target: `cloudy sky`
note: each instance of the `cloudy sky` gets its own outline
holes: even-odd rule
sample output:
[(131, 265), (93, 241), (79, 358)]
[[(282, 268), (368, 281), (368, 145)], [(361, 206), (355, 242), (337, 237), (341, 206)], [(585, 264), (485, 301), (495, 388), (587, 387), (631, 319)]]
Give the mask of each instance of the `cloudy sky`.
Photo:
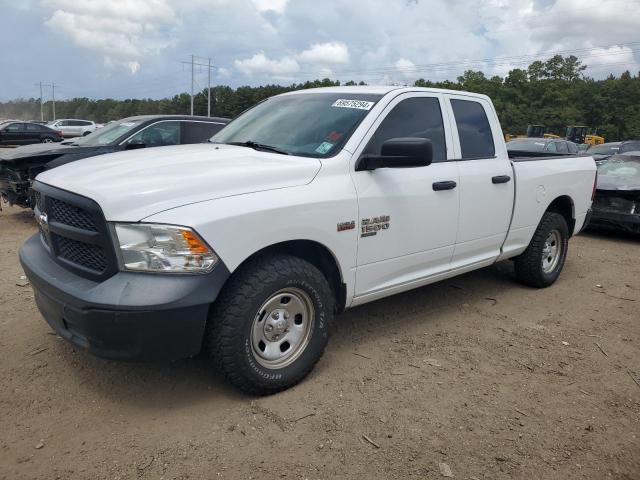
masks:
[[(588, 74), (596, 78), (627, 70), (640, 71), (640, 0), (121, 0), (0, 0), (0, 100), (38, 96), (37, 81), (57, 83), (56, 98), (83, 96), (97, 98), (164, 97), (190, 89), (190, 67), (183, 65), (193, 53), (201, 63), (212, 57), (214, 83), (234, 86), (297, 82), (322, 77), (378, 83), (410, 83), (420, 77), (434, 80), (453, 79), (468, 67), (503, 75), (510, 69), (523, 66), (551, 52), (574, 53), (590, 66)], [(196, 87), (206, 87), (206, 70), (196, 66)]]

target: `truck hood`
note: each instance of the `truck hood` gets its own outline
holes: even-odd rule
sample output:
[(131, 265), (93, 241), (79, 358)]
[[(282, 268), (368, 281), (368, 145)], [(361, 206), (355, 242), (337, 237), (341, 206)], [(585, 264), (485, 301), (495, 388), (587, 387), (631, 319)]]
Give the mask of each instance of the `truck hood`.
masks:
[(298, 186), (310, 183), (322, 166), (317, 158), (291, 156), (254, 150), (246, 147), (215, 144), (197, 144), (154, 148), (109, 154), (74, 162), (42, 173), (37, 177), (37, 181), (94, 199), (101, 207), (108, 221), (138, 221), (158, 212), (188, 204), (225, 197), (280, 188)]

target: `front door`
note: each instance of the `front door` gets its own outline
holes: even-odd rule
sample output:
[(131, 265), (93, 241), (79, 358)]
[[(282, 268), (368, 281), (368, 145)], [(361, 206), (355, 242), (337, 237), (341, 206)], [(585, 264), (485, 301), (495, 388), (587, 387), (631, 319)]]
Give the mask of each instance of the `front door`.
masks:
[(379, 154), (383, 142), (388, 139), (402, 137), (416, 137), (429, 138), (433, 145), (433, 163), (427, 167), (407, 168), (382, 168), (371, 171), (355, 171), (353, 161), (351, 170), (358, 197), (359, 209), (358, 225), (359, 229), (355, 296), (366, 298), (381, 296), (408, 288), (415, 282), (448, 269), (453, 251), (457, 231), (459, 193), (457, 163), (447, 161), (447, 146), (451, 144), (450, 131), (443, 120), (443, 99), (441, 95), (424, 93), (407, 93), (394, 99), (376, 121), (355, 152), (354, 160), (363, 154)]

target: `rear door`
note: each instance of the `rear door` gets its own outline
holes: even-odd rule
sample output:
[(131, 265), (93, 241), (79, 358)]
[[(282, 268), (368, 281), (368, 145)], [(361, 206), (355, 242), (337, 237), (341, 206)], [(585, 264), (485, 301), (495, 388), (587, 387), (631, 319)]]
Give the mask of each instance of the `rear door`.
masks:
[[(448, 269), (455, 242), (458, 219), (458, 167), (455, 161), (448, 161), (448, 146), (452, 142), (442, 95), (423, 92), (413, 92), (400, 95), (392, 100), (367, 133), (354, 153), (351, 171), (358, 197), (359, 217), (355, 228), (359, 229), (355, 296), (369, 299), (413, 287), (418, 282)], [(383, 141), (399, 137), (416, 137), (429, 138), (433, 145), (433, 163), (428, 166), (413, 168), (382, 168), (371, 171), (355, 171), (355, 163), (362, 154), (379, 155)], [(446, 182), (448, 188), (438, 188)]]
[(489, 101), (482, 98), (459, 95), (450, 95), (448, 105), (451, 110), (452, 126), (458, 135), (454, 135), (457, 161), (459, 166), (460, 184), (460, 207), (457, 239), (451, 265), (453, 269), (484, 263), (491, 263), (498, 255), (507, 234), (514, 204), (514, 194), (515, 184), (511, 164), (503, 144), (500, 128), (495, 111)]
[(39, 143), (41, 140), (41, 125), (36, 124), (27, 123), (29, 124), (25, 124), (24, 142), (28, 144)]

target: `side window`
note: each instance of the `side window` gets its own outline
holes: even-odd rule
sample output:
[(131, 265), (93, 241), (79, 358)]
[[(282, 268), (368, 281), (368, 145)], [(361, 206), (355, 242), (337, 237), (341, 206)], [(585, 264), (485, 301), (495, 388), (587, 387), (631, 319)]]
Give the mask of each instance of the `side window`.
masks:
[(6, 132), (19, 132), (24, 130), (24, 124), (16, 123), (12, 123), (7, 126), (4, 130)]
[(491, 128), (485, 111), (482, 105), (475, 101), (451, 99), (451, 103), (458, 131), (463, 159), (484, 158), (495, 156), (495, 148)]
[(441, 111), (438, 99), (433, 97), (416, 97), (403, 100), (395, 106), (384, 119), (362, 153), (367, 154), (380, 155), (382, 144), (388, 139), (403, 137), (415, 137), (431, 139), (433, 147), (433, 162), (446, 160), (446, 151), (444, 127)]
[(41, 131), (41, 127), (39, 125), (33, 124), (25, 124), (25, 127), (26, 131), (31, 132), (39, 132)]
[(160, 121), (145, 128), (133, 136), (127, 143), (142, 143), (147, 147), (151, 147), (171, 145), (179, 145), (181, 142), (181, 137), (180, 126), (181, 122), (177, 121)]
[(567, 142), (569, 153), (573, 154), (577, 154), (579, 151), (579, 150), (576, 144), (572, 142)]
[(567, 144), (566, 142), (554, 142), (556, 143), (557, 151), (560, 153), (569, 153), (568, 149)]
[(205, 142), (225, 126), (222, 124), (206, 122), (186, 121), (182, 122), (182, 144), (189, 144)]
[(553, 153), (557, 153), (556, 142), (549, 142), (545, 148), (545, 151), (548, 152)]
[(64, 127), (69, 126), (70, 122), (65, 120), (64, 120), (57, 123), (57, 126), (62, 127)]

